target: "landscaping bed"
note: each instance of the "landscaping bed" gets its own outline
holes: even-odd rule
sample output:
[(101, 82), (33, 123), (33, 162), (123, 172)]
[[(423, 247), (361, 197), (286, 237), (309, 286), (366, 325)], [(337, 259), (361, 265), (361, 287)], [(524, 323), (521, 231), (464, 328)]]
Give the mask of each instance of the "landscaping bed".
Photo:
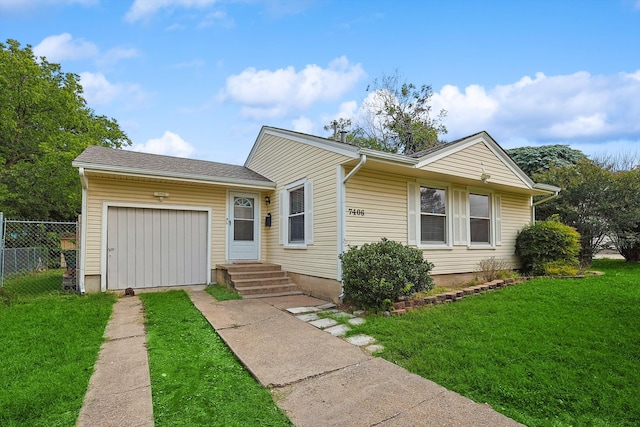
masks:
[(384, 347), (381, 356), (409, 370), (479, 402), (487, 402), (495, 409), (529, 426), (607, 425), (630, 426), (640, 425), (640, 377), (636, 373), (640, 362), (638, 321), (640, 314), (640, 265), (608, 260), (594, 261), (594, 268), (603, 271), (605, 275), (586, 277), (580, 280), (536, 279), (495, 292), (488, 292), (451, 304), (434, 305), (431, 309), (413, 310), (400, 317), (369, 316), (363, 325), (356, 326), (348, 333), (372, 335)]

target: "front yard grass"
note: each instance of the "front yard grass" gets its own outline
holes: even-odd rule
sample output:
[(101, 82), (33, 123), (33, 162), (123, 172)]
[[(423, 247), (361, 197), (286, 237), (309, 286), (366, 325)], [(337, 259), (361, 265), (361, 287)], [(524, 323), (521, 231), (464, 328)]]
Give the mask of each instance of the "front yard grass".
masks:
[(226, 286), (218, 284), (212, 284), (205, 287), (205, 291), (213, 297), (218, 301), (237, 300), (244, 298), (240, 294), (234, 291), (227, 288)]
[(640, 265), (613, 260), (594, 261), (594, 268), (605, 272), (605, 276), (595, 276), (582, 279), (538, 279), (494, 292), (467, 298), (461, 301), (410, 312), (402, 316), (387, 318), (380, 316), (369, 317), (364, 325), (352, 328), (351, 334), (364, 333), (375, 337), (384, 347), (381, 356), (411, 371), (481, 403), (486, 402), (500, 412), (529, 426), (635, 426), (640, 425), (640, 297)]
[[(58, 292), (62, 282), (62, 273), (54, 271), (5, 281), (5, 286), (11, 293), (10, 305), (0, 304), (0, 426), (74, 426), (79, 414), (99, 350), (103, 340), (103, 334), (115, 300), (114, 295), (98, 294), (83, 296)], [(39, 289), (44, 294), (35, 295)], [(29, 299), (23, 296), (30, 293)]]
[(271, 395), (251, 376), (195, 307), (184, 290), (158, 293), (146, 293), (140, 295), (145, 311), (155, 426), (193, 425), (212, 426), (291, 426), (286, 416), (282, 414), (273, 401)]

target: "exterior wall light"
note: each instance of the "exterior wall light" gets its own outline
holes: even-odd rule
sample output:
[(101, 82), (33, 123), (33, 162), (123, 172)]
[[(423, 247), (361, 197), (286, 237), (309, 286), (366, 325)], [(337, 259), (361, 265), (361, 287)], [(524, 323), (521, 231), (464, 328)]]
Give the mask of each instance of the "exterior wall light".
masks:
[(160, 202), (163, 202), (164, 198), (169, 197), (169, 193), (163, 192), (154, 192), (153, 195), (158, 198)]

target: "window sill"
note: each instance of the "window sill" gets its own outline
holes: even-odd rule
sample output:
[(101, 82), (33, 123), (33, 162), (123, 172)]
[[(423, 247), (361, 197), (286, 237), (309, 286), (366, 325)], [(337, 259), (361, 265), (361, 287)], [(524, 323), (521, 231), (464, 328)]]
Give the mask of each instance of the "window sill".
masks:
[(454, 248), (450, 245), (447, 245), (443, 244), (439, 245), (433, 244), (419, 244), (416, 248), (423, 250), (451, 250)]
[(289, 249), (296, 250), (307, 249), (307, 244), (303, 243), (299, 244), (286, 244), (284, 245), (284, 249)]
[(495, 250), (496, 248), (496, 246), (489, 244), (475, 244), (471, 245), (468, 245), (467, 248), (471, 250)]

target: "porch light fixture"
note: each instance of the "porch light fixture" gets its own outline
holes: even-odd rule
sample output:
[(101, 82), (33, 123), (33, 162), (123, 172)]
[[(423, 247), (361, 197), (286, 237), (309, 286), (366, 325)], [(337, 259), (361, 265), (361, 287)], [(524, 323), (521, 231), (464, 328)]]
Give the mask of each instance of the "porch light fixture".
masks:
[(487, 184), (488, 180), (490, 179), (491, 175), (487, 173), (486, 172), (484, 168), (484, 163), (482, 160), (480, 163), (482, 172), (480, 177), (481, 181), (485, 184)]
[(164, 198), (169, 197), (169, 193), (163, 192), (154, 192), (153, 195), (158, 198), (160, 202), (163, 202)]
[(268, 206), (269, 205), (271, 201), (269, 196), (267, 196), (269, 195), (265, 196), (265, 202)]

